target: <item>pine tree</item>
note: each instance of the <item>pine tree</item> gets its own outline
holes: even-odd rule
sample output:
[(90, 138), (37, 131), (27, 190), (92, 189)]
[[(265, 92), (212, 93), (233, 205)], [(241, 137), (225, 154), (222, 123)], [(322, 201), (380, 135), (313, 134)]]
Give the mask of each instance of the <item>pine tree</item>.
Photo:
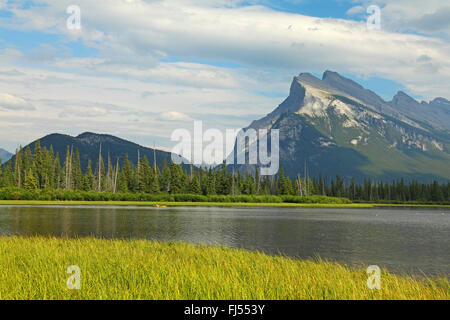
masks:
[(57, 153), (54, 162), (53, 168), (54, 172), (53, 176), (54, 178), (54, 183), (53, 181), (54, 188), (59, 189), (61, 188), (62, 184), (62, 177), (63, 175), (61, 174), (62, 170), (60, 160), (59, 153)]
[(32, 168), (33, 158), (31, 150), (29, 146), (25, 149), (25, 150), (23, 162), (23, 171), (22, 169), (23, 180), (25, 180), (25, 176), (26, 176), (30, 168)]
[(189, 193), (194, 194), (200, 194), (202, 193), (198, 177), (195, 175), (194, 175), (191, 180), (189, 186)]
[(153, 176), (154, 174), (150, 166), (150, 164), (146, 156), (145, 155), (140, 163), (139, 184), (139, 191), (148, 193), (152, 192), (152, 186)]
[(92, 165), (91, 160), (89, 160), (88, 165), (86, 172), (86, 173), (83, 178), (82, 183), (81, 189), (85, 191), (92, 191), (93, 189), (95, 178), (92, 169)]
[(209, 170), (208, 178), (207, 180), (206, 195), (215, 195), (216, 193), (216, 183), (215, 176), (214, 172), (210, 169)]
[(34, 172), (36, 175), (38, 188), (42, 188), (44, 183), (43, 166), (43, 158), (40, 144), (40, 140), (37, 140), (35, 144), (33, 164)]
[(181, 179), (179, 170), (175, 163), (171, 162), (170, 167), (170, 187), (169, 192), (172, 194), (178, 194), (181, 188)]
[(32, 169), (30, 168), (26, 176), (24, 185), (24, 189), (29, 191), (33, 191), (38, 189), (38, 185), (37, 180), (34, 175)]
[[(126, 154), (125, 157), (123, 164), (122, 169), (121, 183), (125, 183), (126, 187), (126, 190), (130, 192), (134, 192), (135, 190), (134, 175), (131, 165), (131, 163), (128, 157), (128, 154)], [(120, 189), (124, 190), (124, 188), (123, 184)]]
[(244, 183), (244, 188), (243, 193), (247, 195), (254, 195), (255, 193), (255, 186), (253, 178), (249, 173), (250, 172), (246, 172)]
[(72, 177), (72, 169), (71, 171), (72, 163), (72, 154), (71, 150), (69, 146), (67, 146), (66, 155), (64, 166), (65, 176), (64, 181), (65, 185), (65, 189), (68, 190), (72, 189), (72, 181), (71, 183)]
[[(22, 161), (22, 148), (21, 146), (19, 150), (16, 150), (15, 161), (15, 166), (14, 173), (16, 184), (17, 187), (21, 189), (23, 176), (22, 172), (23, 168)], [(1, 161), (0, 163), (1, 165)]]
[(151, 187), (151, 193), (156, 194), (160, 192), (159, 177), (159, 171), (157, 174), (153, 174), (152, 176)]
[(73, 161), (72, 168), (72, 180), (73, 188), (76, 190), (81, 188), (81, 185), (83, 181), (82, 173), (81, 168), (81, 164), (79, 151), (77, 148)]
[(163, 165), (161, 174), (159, 179), (160, 191), (164, 193), (168, 193), (170, 190), (170, 170), (165, 159), (163, 161)]

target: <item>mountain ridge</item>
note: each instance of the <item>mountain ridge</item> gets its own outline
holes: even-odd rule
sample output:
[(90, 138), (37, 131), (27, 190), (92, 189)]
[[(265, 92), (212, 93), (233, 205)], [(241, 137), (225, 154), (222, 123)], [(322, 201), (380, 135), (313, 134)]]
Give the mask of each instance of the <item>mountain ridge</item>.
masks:
[[(102, 145), (102, 157), (106, 163), (109, 157), (114, 165), (118, 160), (121, 166), (124, 160), (125, 154), (128, 154), (129, 160), (133, 165), (137, 165), (138, 149), (141, 157), (146, 156), (151, 166), (153, 166), (154, 160), (154, 155), (156, 155), (156, 160), (157, 166), (161, 168), (164, 160), (169, 165), (171, 161), (171, 153), (152, 148), (148, 148), (127, 140), (108, 134), (100, 134), (89, 132), (85, 132), (75, 136), (57, 133), (52, 133), (32, 142), (24, 147), (24, 151), (28, 146), (33, 151), (38, 140), (40, 141), (41, 148), (45, 147), (48, 149), (52, 146), (55, 156), (58, 152), (62, 166), (66, 155), (67, 147), (72, 148), (74, 152), (79, 151), (80, 156), (81, 167), (84, 173), (88, 165), (90, 159), (94, 166), (99, 156), (100, 144)], [(14, 162), (15, 155), (10, 159)]]
[[(403, 92), (398, 93), (392, 102), (386, 102), (375, 93), (333, 71), (326, 71), (321, 79), (307, 73), (302, 73), (293, 79), (289, 96), (272, 112), (260, 119), (252, 122), (248, 128), (257, 129), (280, 129), (280, 160), (287, 175), (294, 176), (304, 172), (306, 162), (312, 175), (324, 174), (331, 175), (339, 174), (349, 179), (355, 177), (387, 180), (403, 177), (409, 179), (431, 180), (435, 179), (447, 181), (450, 177), (450, 131), (431, 120), (434, 110), (424, 108), (430, 104), (420, 103)], [(438, 104), (441, 109), (450, 111), (450, 106), (445, 98), (436, 98), (430, 103)], [(415, 106), (422, 105), (421, 112), (428, 112), (425, 118), (412, 113), (408, 106), (414, 103)], [(254, 172), (255, 167), (243, 165), (242, 170)]]
[(8, 161), (13, 155), (13, 154), (2, 148), (0, 148), (0, 156), (1, 162), (0, 164), (2, 164)]

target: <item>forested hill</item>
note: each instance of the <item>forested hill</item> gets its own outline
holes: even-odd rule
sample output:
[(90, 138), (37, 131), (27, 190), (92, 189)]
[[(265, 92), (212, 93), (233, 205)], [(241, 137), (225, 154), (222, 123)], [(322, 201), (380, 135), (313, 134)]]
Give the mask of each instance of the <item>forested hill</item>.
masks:
[[(128, 154), (129, 159), (133, 165), (137, 165), (138, 153), (138, 149), (142, 159), (145, 155), (152, 166), (154, 162), (154, 149), (144, 147), (132, 142), (110, 135), (91, 133), (87, 132), (75, 137), (61, 134), (51, 134), (39, 139), (41, 147), (49, 149), (52, 147), (54, 155), (58, 153), (61, 164), (63, 167), (68, 147), (73, 149), (74, 156), (78, 149), (79, 152), (81, 167), (84, 173), (88, 165), (90, 159), (95, 166), (99, 157), (100, 143), (102, 150), (102, 157), (106, 162), (109, 157), (114, 165), (118, 161), (122, 166), (125, 155)], [(171, 161), (171, 153), (156, 149), (156, 160), (157, 164), (161, 169), (164, 158), (169, 165)], [(22, 149), (24, 150), (28, 147), (34, 152), (36, 142), (36, 140)], [(12, 159), (13, 163), (15, 160), (15, 155)]]

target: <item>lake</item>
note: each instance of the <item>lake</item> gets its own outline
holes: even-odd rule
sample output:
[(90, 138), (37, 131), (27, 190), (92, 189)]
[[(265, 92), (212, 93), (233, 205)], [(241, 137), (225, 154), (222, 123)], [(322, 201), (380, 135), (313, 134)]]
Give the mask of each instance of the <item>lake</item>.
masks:
[(230, 208), (208, 207), (180, 207), (161, 209), (137, 207), (55, 206), (0, 206), (0, 235), (44, 236), (116, 238), (123, 239), (134, 238), (164, 241), (178, 241), (209, 244), (260, 251), (271, 254), (280, 254), (298, 258), (320, 258), (353, 266), (365, 267), (375, 265), (386, 268), (392, 272), (434, 276), (439, 275), (449, 276), (450, 266), (450, 210), (446, 208), (382, 208), (370, 209), (338, 208), (259, 208), (236, 207)]

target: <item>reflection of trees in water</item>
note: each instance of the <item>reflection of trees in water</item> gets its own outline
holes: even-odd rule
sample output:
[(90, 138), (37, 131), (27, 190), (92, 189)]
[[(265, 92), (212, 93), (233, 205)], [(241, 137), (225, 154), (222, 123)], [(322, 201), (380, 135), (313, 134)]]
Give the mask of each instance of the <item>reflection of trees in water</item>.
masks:
[(67, 236), (74, 235), (72, 234), (78, 230), (74, 230), (76, 226), (72, 225), (72, 218), (71, 220), (72, 214), (72, 210), (69, 208), (62, 208), (61, 217), (61, 224), (62, 234)]

